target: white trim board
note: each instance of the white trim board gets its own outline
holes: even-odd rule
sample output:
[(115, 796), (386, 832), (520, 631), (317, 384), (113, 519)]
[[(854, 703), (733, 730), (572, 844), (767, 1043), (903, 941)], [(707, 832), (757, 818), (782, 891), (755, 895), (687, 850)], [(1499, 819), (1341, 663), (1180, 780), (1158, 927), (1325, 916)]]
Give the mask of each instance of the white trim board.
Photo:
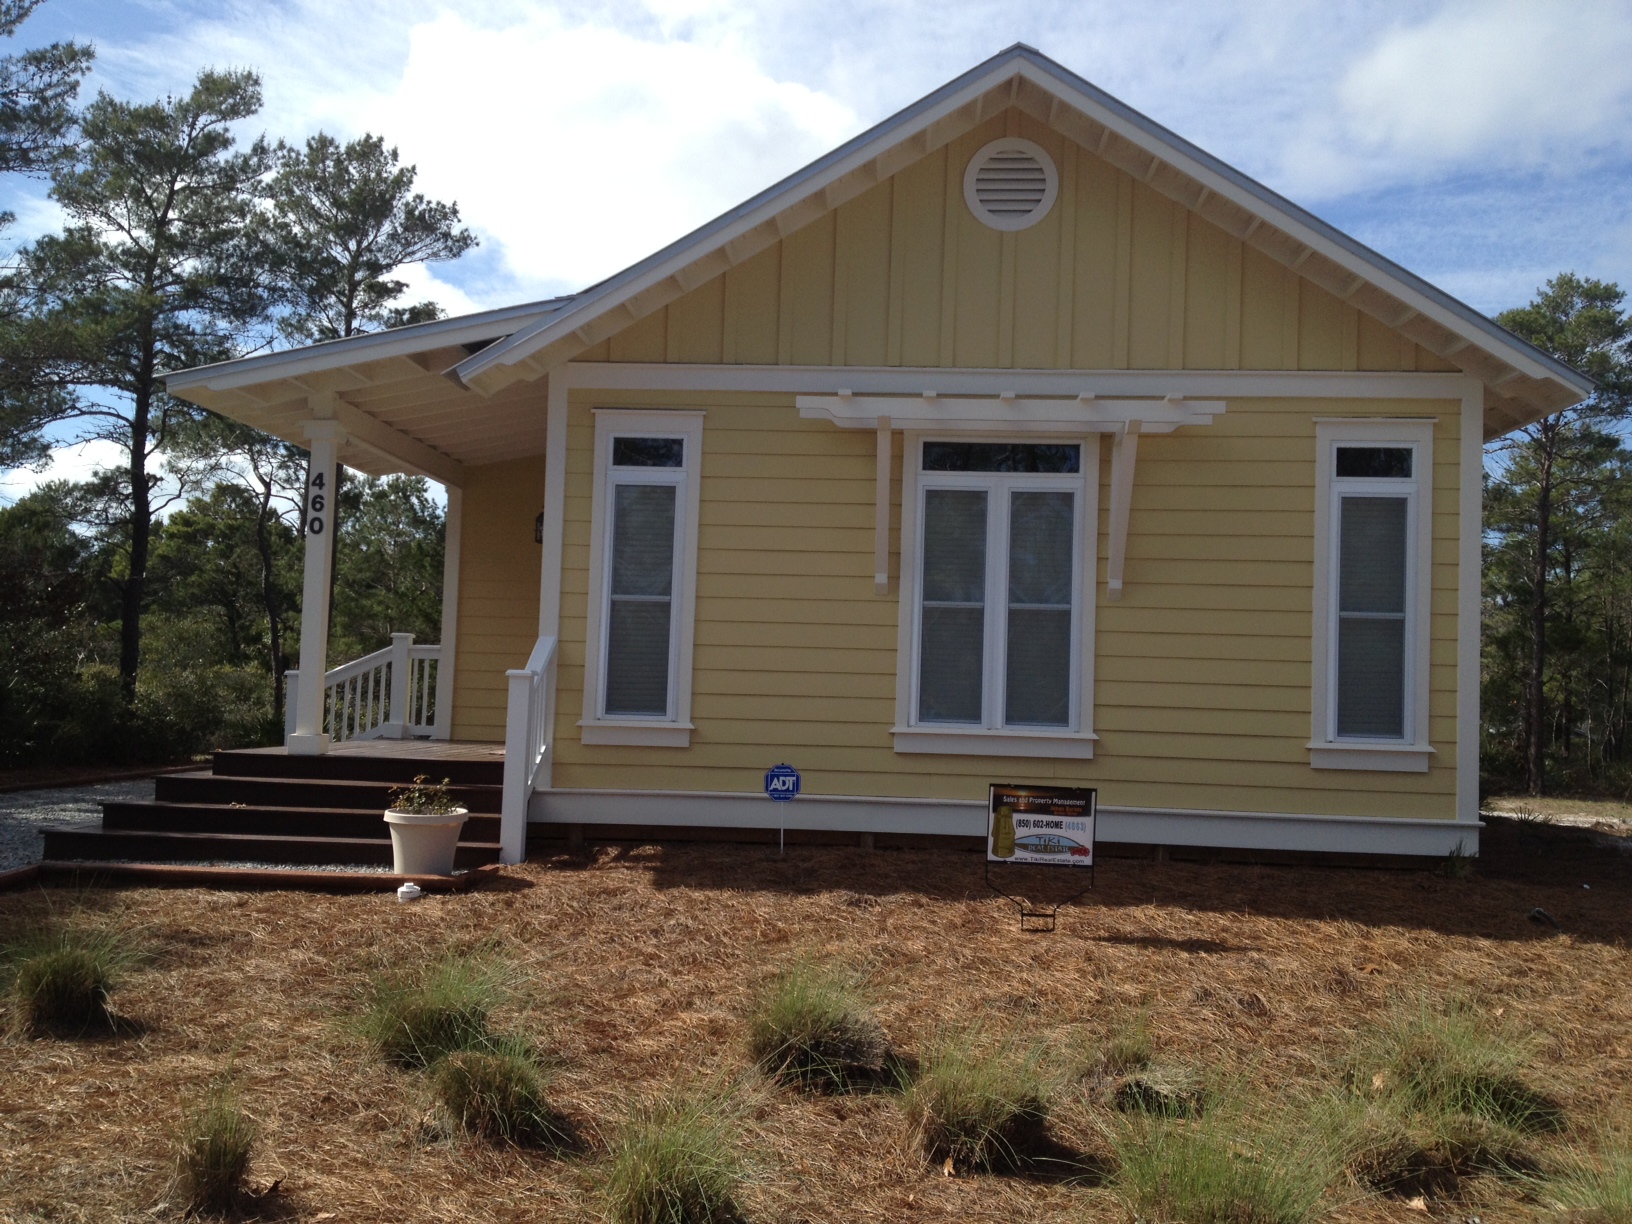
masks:
[[(602, 790), (555, 788), (533, 794), (528, 817), (532, 823), (603, 824), (665, 827), (770, 829), (782, 826), (802, 830), (982, 837), (986, 831), (986, 804), (976, 801), (804, 794), (789, 804), (775, 806), (761, 794), (751, 792)], [(1240, 849), (1443, 857), (1459, 849), (1462, 854), (1477, 854), (1481, 822), (1135, 807), (1099, 806), (1097, 837), (1102, 842)]]
[(1197, 399), (1246, 398), (1463, 400), (1469, 386), (1480, 388), (1478, 381), (1460, 373), (1191, 370), (1132, 370), (742, 365), (593, 362), (567, 362), (564, 378), (570, 389), (684, 391), (708, 393), (857, 394), (922, 397), (927, 390), (942, 394), (1076, 397), (1086, 393), (1102, 398)]

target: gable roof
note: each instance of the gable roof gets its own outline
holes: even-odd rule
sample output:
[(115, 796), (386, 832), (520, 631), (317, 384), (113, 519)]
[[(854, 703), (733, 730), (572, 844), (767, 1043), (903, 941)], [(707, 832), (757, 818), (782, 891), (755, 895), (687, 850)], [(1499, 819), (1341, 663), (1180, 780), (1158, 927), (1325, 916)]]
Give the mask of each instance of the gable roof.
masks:
[[(575, 295), (203, 367), (168, 376), (170, 392), (288, 438), (310, 390), (354, 391), (401, 439), (375, 433), (376, 449), (392, 456), (418, 455), (426, 472), (437, 465), (426, 449), (473, 463), (488, 461), (485, 450), (461, 447), (473, 404), (504, 405), (490, 426), (520, 407), (503, 388), (529, 382), (756, 254), (993, 116), (1014, 106), (1484, 383), (1487, 438), (1578, 402), (1593, 392), (1592, 380), (1515, 336), (1486, 317), (1023, 44), (1016, 44), (742, 204), (627, 269)], [(504, 453), (520, 455), (535, 448), (512, 443)], [(353, 461), (371, 471), (366, 453)]]
[(571, 300), (562, 309), (461, 362), (449, 373), (474, 390), (491, 391), (519, 378), (531, 378), (650, 313), (1010, 105), (1019, 107), (1345, 300), (1481, 379), (1487, 387), (1487, 431), (1500, 432), (1585, 398), (1594, 388), (1590, 379), (1518, 338), (1478, 312), (1106, 93), (1029, 46), (1016, 44), (746, 202)]

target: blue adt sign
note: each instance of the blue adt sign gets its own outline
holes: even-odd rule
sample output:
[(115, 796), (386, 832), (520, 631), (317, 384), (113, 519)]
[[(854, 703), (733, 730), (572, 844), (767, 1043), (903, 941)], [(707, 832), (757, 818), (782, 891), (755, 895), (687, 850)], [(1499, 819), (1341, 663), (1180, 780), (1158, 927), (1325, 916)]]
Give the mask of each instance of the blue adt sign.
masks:
[(800, 792), (800, 775), (796, 769), (784, 763), (774, 766), (765, 773), (765, 792), (772, 801), (787, 802), (795, 798)]

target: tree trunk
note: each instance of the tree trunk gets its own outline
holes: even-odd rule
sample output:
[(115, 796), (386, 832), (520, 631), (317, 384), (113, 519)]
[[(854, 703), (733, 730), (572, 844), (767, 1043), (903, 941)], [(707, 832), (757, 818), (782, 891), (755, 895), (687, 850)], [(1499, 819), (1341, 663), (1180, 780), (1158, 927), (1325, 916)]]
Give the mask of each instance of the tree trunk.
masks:
[(134, 703), (141, 656), (141, 616), (145, 598), (145, 581), (151, 537), (151, 502), (146, 465), (151, 399), (151, 356), (144, 356), (144, 376), (139, 376), (131, 422), (130, 451), (131, 513), (129, 527), (130, 550), (127, 576), (121, 592), (120, 659), (120, 683), (122, 696), (127, 706)]
[(263, 607), (268, 619), (268, 642), (269, 664), (271, 669), (274, 712), (274, 725), (281, 729), (285, 722), (285, 683), (281, 628), (275, 584), (269, 525), (272, 485), (269, 478), (262, 488), (262, 496), (257, 519), (257, 546), (261, 562)]
[(1531, 653), (1527, 692), (1526, 788), (1531, 796), (1540, 796), (1544, 789), (1545, 738), (1544, 677), (1545, 673), (1548, 564), (1554, 469), (1558, 424), (1554, 419), (1541, 423), (1535, 546), (1530, 623)]

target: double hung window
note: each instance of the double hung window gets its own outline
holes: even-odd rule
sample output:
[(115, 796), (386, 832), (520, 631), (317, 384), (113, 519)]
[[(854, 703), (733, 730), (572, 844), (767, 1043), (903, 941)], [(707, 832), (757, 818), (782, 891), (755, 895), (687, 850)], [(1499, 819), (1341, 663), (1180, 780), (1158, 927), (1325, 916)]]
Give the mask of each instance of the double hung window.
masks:
[(695, 578), (697, 479), (702, 421), (699, 414), (605, 410), (597, 412), (596, 467), (592, 530), (590, 627), (585, 687), (584, 742), (684, 746), (689, 740), (691, 645)]
[(911, 555), (903, 560), (904, 703), (895, 732), (897, 751), (996, 753), (1007, 755), (1090, 756), (1092, 737), (1088, 727), (1092, 576), (1083, 572), (1095, 532), (1082, 443), (909, 440), (911, 519), (904, 531)]
[(1423, 422), (1368, 421), (1319, 424), (1321, 512), (1317, 515), (1316, 692), (1314, 760), (1316, 767), (1403, 769), (1426, 769), (1429, 751), (1426, 730), (1428, 627), (1427, 584), (1430, 576), (1431, 424)]

